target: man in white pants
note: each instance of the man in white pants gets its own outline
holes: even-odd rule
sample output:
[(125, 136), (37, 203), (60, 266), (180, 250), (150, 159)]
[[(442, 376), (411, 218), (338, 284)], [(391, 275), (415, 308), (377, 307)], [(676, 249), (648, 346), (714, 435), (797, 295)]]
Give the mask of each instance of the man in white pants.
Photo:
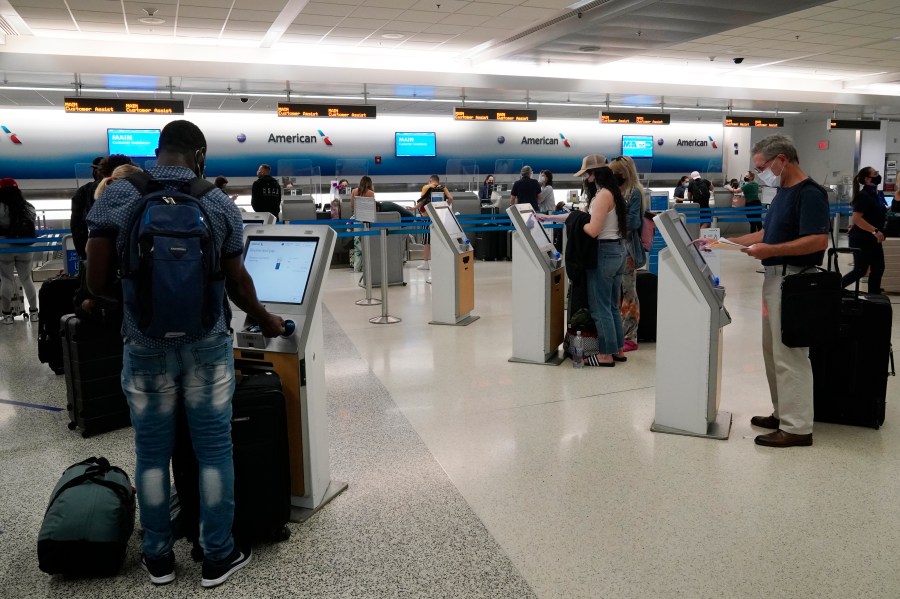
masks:
[(773, 407), (772, 415), (752, 417), (751, 425), (777, 430), (772, 433), (756, 436), (756, 444), (772, 447), (812, 446), (813, 412), (813, 378), (808, 348), (789, 348), (781, 342), (781, 283), (784, 276), (796, 273), (808, 266), (820, 265), (828, 244), (829, 210), (826, 191), (806, 175), (800, 168), (796, 149), (791, 139), (782, 135), (772, 135), (755, 144), (751, 151), (753, 162), (761, 182), (778, 189), (766, 215), (763, 229), (731, 240), (748, 246), (743, 252), (762, 261), (765, 271), (762, 294), (763, 354)]
[[(13, 325), (16, 314), (12, 313), (12, 297), (18, 290), (14, 273), (18, 273), (20, 282), (27, 298), (29, 307), (29, 319), (34, 322), (38, 321), (37, 294), (31, 278), (33, 254), (29, 252), (11, 253), (5, 252), (18, 246), (14, 244), (0, 243), (0, 248), (5, 249), (4, 253), (0, 253), (0, 324)], [(21, 234), (17, 235), (12, 220), (16, 218), (30, 220), (32, 227), (36, 217), (34, 207), (23, 198), (16, 181), (11, 178), (2, 178), (0, 182), (0, 237), (24, 237)]]

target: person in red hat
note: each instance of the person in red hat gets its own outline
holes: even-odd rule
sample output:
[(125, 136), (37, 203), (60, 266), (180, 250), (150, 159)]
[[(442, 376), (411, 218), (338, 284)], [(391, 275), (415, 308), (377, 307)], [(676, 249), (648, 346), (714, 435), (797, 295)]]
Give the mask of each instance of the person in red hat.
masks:
[[(28, 318), (33, 322), (38, 321), (37, 294), (31, 278), (32, 253), (27, 252), (0, 254), (0, 322), (5, 325), (13, 324), (15, 315), (12, 310), (12, 297), (17, 290), (15, 272), (19, 275), (19, 281), (25, 293), (29, 308)], [(1, 178), (0, 183), (0, 236), (6, 240), (30, 238), (35, 238), (35, 228), (36, 212), (33, 206), (25, 200), (15, 180), (11, 178)], [(28, 244), (6, 242), (0, 244), (0, 248), (7, 249)]]

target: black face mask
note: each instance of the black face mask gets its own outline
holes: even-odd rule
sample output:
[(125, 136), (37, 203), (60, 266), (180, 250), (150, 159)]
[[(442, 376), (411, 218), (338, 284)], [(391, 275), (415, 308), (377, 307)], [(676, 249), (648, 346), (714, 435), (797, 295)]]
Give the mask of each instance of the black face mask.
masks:
[(745, 182), (750, 182), (750, 181), (749, 177), (746, 177), (742, 180)]
[(871, 181), (871, 184), (876, 186), (882, 183), (882, 177), (881, 175), (877, 175), (873, 177), (870, 177)]
[(625, 178), (622, 174), (616, 173), (615, 178), (617, 185), (621, 187), (621, 186), (625, 184)]

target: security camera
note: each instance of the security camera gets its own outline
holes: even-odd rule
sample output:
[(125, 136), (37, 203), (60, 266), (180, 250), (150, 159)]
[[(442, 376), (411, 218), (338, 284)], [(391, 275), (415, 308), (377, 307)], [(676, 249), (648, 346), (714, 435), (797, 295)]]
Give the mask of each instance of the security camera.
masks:
[(736, 57), (732, 59), (735, 64), (741, 64), (744, 60), (744, 58), (742, 57)]
[(247, 103), (249, 100), (249, 98), (247, 97), (241, 97), (240, 100), (243, 103)]

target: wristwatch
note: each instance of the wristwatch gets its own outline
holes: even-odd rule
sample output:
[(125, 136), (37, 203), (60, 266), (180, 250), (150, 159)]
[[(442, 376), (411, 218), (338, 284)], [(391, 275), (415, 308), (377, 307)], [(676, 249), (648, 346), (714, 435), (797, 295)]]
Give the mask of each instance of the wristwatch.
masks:
[(874, 229), (872, 232), (873, 235), (877, 236), (880, 232), (880, 230), (878, 229)]

